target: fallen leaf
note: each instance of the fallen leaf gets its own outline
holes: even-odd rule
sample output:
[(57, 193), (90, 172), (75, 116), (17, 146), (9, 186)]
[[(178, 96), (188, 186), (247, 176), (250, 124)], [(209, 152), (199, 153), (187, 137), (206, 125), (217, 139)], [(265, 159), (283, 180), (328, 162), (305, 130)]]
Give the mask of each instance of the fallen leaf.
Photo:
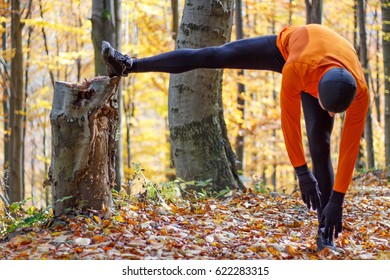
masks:
[(291, 255), (297, 254), (296, 253), (296, 252), (295, 248), (290, 245), (286, 245), (285, 248), (285, 252)]
[(101, 243), (106, 241), (106, 237), (101, 235), (96, 235), (98, 236), (93, 236), (93, 238), (92, 238), (95, 243)]
[(75, 243), (80, 246), (87, 246), (91, 243), (91, 239), (87, 238), (84, 238), (80, 237), (75, 239)]
[(211, 243), (214, 241), (214, 235), (212, 234), (207, 236), (206, 235), (205, 240), (206, 242)]
[(128, 243), (128, 245), (133, 246), (139, 246), (146, 245), (146, 241), (142, 239), (138, 238), (137, 238), (133, 240)]
[(93, 219), (96, 223), (100, 224), (101, 222), (101, 221), (100, 217), (95, 215), (94, 217), (93, 215)]
[(79, 254), (83, 252), (83, 248), (80, 247), (76, 247), (75, 250), (78, 254), (79, 252)]
[(166, 243), (165, 239), (166, 238), (153, 236), (148, 239), (148, 243), (150, 244), (152, 248), (157, 250), (162, 248), (164, 247)]
[(119, 215), (114, 217), (116, 221), (121, 223), (125, 222), (125, 219), (121, 216)]

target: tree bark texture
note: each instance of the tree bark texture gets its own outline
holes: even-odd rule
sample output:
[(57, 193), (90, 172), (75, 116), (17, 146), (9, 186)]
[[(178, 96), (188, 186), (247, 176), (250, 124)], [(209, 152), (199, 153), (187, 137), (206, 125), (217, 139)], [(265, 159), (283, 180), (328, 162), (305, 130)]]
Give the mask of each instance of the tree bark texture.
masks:
[[(359, 12), (357, 0), (354, 0), (354, 4), (353, 6), (354, 14), (353, 12), (354, 18), (354, 22), (353, 41), (353, 45), (358, 54), (360, 52), (359, 37), (358, 33), (359, 29), (358, 27), (359, 25), (359, 21), (358, 16)], [(355, 165), (355, 169), (360, 170), (365, 169), (366, 165), (365, 154), (363, 145), (360, 145)], [(343, 121), (344, 120), (344, 116), (342, 115), (341, 117)], [(342, 128), (340, 128), (340, 133), (342, 130)]]
[[(227, 188), (242, 188), (243, 186), (238, 176), (236, 165), (236, 159), (227, 136), (226, 126), (223, 115), (222, 96), (222, 70), (207, 69), (199, 69), (176, 75), (171, 75), (169, 91), (169, 123), (173, 157), (177, 176), (187, 181), (195, 180), (200, 181), (212, 179), (212, 189), (217, 191)], [(199, 48), (224, 44), (230, 40), (233, 15), (233, 0), (196, 0), (186, 0), (182, 20), (177, 39), (177, 48)]]
[[(2, 100), (3, 112), (4, 118), (3, 123), (4, 131), (9, 131), (9, 101), (11, 94), (11, 90), (9, 84), (9, 65), (1, 56), (0, 59), (3, 68), (4, 69), (0, 68), (0, 74), (2, 79), (3, 87), (3, 94), (1, 98)], [(9, 184), (9, 163), (10, 165), (9, 159), (10, 141), (8, 133), (4, 133), (3, 140), (3, 154), (4, 160), (3, 169), (4, 171), (3, 178), (4, 183), (7, 187)], [(2, 48), (4, 51), (7, 50), (8, 45), (7, 44), (7, 33), (3, 31), (2, 36)], [(9, 203), (9, 192), (4, 188), (7, 203)], [(7, 27), (6, 22), (2, 22), (2, 27), (5, 31)]]
[(174, 41), (175, 39), (176, 41), (178, 32), (179, 26), (179, 4), (178, 0), (171, 0), (172, 18), (172, 37)]
[(52, 109), (50, 116), (52, 131), (52, 153), (50, 175), (53, 197), (53, 207), (56, 217), (69, 208), (81, 207), (85, 209), (102, 209), (103, 205), (110, 207), (112, 203), (111, 189), (115, 181), (115, 162), (118, 122), (118, 106), (112, 98), (116, 91), (120, 80), (118, 77), (110, 78), (105, 76), (96, 78), (91, 81), (87, 81), (82, 84), (73, 84), (61, 82), (56, 82)]
[(323, 4), (323, 0), (305, 0), (306, 6), (307, 24), (316, 23), (318, 24), (322, 24)]
[[(95, 67), (95, 75), (107, 75), (107, 69), (103, 62), (101, 55), (101, 46), (103, 40), (108, 42), (119, 51), (120, 51), (122, 43), (121, 28), (122, 30), (121, 20), (122, 0), (92, 0), (92, 15), (91, 19), (92, 25), (92, 39), (94, 47)], [(122, 133), (119, 133), (117, 145), (116, 162), (116, 184), (115, 189), (119, 191), (121, 187), (121, 183), (123, 175), (121, 137)], [(122, 107), (122, 99), (121, 88), (119, 85), (117, 101), (120, 111)], [(119, 114), (119, 122), (121, 123), (121, 114)]]
[(10, 161), (9, 176), (9, 197), (11, 202), (19, 201), (23, 199), (24, 186), (23, 185), (23, 147), (24, 143), (23, 136), (23, 130), (24, 94), (23, 65), (22, 31), (23, 25), (21, 22), (21, 16), (20, 1), (13, 0), (12, 3), (11, 28), (11, 48), (16, 52), (11, 61), (11, 79), (10, 114), (10, 144), (8, 157)]
[(92, 34), (91, 34), (94, 47), (95, 59), (95, 76), (103, 75), (107, 75), (107, 70), (102, 60), (101, 53), (101, 49), (102, 41), (104, 40), (108, 42), (113, 46), (116, 47), (115, 28), (115, 13), (114, 4), (113, 0), (92, 0), (92, 15), (91, 19), (92, 25)]
[[(122, 136), (122, 130), (121, 126), (122, 122), (123, 98), (121, 82), (119, 85), (117, 92), (117, 100), (119, 111), (119, 131), (118, 136), (116, 158), (115, 162), (116, 170), (116, 181), (115, 190), (120, 191), (121, 187), (122, 179), (124, 175), (123, 172), (123, 159)], [(122, 0), (114, 0), (115, 27), (115, 45), (118, 51), (121, 51), (122, 41)]]
[[(367, 41), (366, 22), (366, 0), (358, 0), (358, 14), (359, 26), (360, 48), (360, 61), (365, 72), (365, 78), (369, 89), (370, 89), (369, 84), (370, 74), (369, 76), (368, 59)], [(373, 139), (372, 114), (371, 106), (370, 104), (367, 115), (365, 127), (364, 134), (366, 145), (367, 160), (368, 168), (372, 169), (375, 168), (375, 157)]]
[(383, 56), (384, 72), (385, 80), (384, 78), (385, 90), (385, 94), (384, 92), (385, 97), (384, 120), (385, 125), (384, 129), (385, 133), (385, 157), (386, 167), (390, 169), (390, 0), (383, 0), (381, 5), (382, 9), (382, 15), (383, 49)]
[[(235, 151), (237, 158), (237, 168), (240, 172), (244, 170), (244, 148), (245, 134), (245, 130), (243, 126), (243, 122), (238, 124), (239, 128), (236, 137)], [(239, 40), (244, 38), (243, 24), (242, 5), (242, 0), (236, 0), (235, 9), (236, 35), (236, 39)], [(237, 108), (241, 118), (243, 121), (245, 118), (245, 93), (246, 91), (245, 84), (238, 82), (237, 85)], [(244, 70), (238, 70), (238, 76), (244, 76), (245, 74)]]

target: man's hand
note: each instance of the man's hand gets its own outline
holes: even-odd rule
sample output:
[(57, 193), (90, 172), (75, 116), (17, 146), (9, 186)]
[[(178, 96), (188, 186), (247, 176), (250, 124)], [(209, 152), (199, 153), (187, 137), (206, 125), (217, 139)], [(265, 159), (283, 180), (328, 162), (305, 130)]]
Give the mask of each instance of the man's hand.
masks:
[(321, 207), (321, 201), (320, 196), (321, 194), (318, 187), (318, 183), (316, 179), (309, 169), (308, 168), (306, 163), (305, 165), (298, 167), (295, 168), (295, 171), (298, 177), (299, 184), (302, 197), (302, 199), (309, 209), (311, 208), (314, 210)]
[(322, 212), (321, 223), (325, 225), (324, 237), (332, 241), (333, 237), (337, 238), (339, 233), (341, 233), (342, 229), (342, 220), (343, 200), (345, 195), (344, 193), (340, 193), (336, 191), (332, 191), (332, 193), (328, 203)]

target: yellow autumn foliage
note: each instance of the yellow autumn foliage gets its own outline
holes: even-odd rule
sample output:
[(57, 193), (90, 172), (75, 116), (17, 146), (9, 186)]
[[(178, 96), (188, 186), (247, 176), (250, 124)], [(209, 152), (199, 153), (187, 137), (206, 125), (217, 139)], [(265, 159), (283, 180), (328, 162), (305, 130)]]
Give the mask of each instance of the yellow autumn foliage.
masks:
[[(47, 176), (48, 160), (50, 156), (50, 127), (49, 116), (53, 90), (50, 74), (56, 80), (75, 83), (94, 77), (94, 66), (93, 47), (91, 39), (91, 1), (67, 0), (54, 1), (42, 0), (42, 12), (37, 5), (33, 5), (30, 18), (23, 20), (24, 26), (23, 40), (27, 78), (25, 160), (26, 180), (26, 196), (33, 194), (43, 196), (45, 191), (41, 185)], [(245, 150), (243, 180), (249, 185), (263, 186), (280, 191), (291, 191), (295, 186), (295, 178), (285, 150), (280, 125), (279, 94), (281, 75), (269, 72), (248, 70), (241, 76), (234, 70), (224, 70), (223, 97), (225, 118), (228, 128), (230, 141), (234, 149), (238, 133), (245, 135)], [(125, 180), (129, 179), (133, 172), (132, 163), (140, 163), (145, 170), (144, 174), (155, 181), (164, 181), (172, 173), (171, 166), (168, 123), (168, 95), (169, 75), (165, 73), (143, 73), (130, 75), (122, 80), (123, 109), (122, 138)], [(135, 57), (145, 57), (173, 50), (175, 45), (171, 28), (172, 20), (170, 1), (147, 0), (139, 1), (122, 0), (122, 40), (121, 51)], [(274, 33), (289, 24), (297, 25), (306, 23), (305, 1), (245, 0), (243, 4), (245, 38)], [(323, 24), (333, 28), (352, 42), (354, 34), (353, 10), (354, 0), (324, 1)], [(381, 50), (375, 50), (375, 32), (381, 25), (372, 16), (375, 11), (380, 11), (380, 0), (367, 2), (368, 19), (367, 24), (370, 63), (374, 65), (377, 54), (381, 60)], [(384, 163), (383, 124), (376, 121), (374, 115), (374, 142), (378, 167), (383, 167)], [(332, 146), (333, 165), (337, 167), (338, 144), (342, 119), (338, 117), (335, 125)], [(0, 36), (5, 32), (9, 41), (10, 25), (10, 13), (0, 16), (0, 23), (7, 27), (0, 25)], [(6, 50), (0, 49), (0, 55), (9, 63), (13, 53), (9, 42)], [(245, 114), (243, 118), (237, 107), (238, 93), (245, 101)], [(237, 93), (237, 83), (245, 84), (245, 92)], [(0, 160), (3, 164), (3, 145), (0, 145)], [(4, 122), (4, 110), (0, 107), (0, 115)], [(8, 133), (2, 126), (0, 132), (4, 136)], [(235, 40), (235, 27), (230, 40)], [(383, 93), (382, 82), (377, 92)], [(371, 71), (374, 78), (376, 69), (372, 66)], [(293, 248), (285, 248), (289, 253), (293, 253)], [(43, 29), (46, 35), (46, 43), (43, 38)], [(378, 69), (383, 77), (381, 64)], [(180, 10), (184, 2), (180, 1)]]

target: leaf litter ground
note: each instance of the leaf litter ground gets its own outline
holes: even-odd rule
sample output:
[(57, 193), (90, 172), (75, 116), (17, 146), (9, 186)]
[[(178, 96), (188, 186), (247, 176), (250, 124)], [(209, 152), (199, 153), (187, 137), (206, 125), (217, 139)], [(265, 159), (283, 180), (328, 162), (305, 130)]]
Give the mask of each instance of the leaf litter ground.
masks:
[(3, 236), (0, 240), (0, 259), (133, 259), (163, 260), (168, 259), (238, 259), (242, 260), (257, 259), (277, 260), (282, 259), (390, 259), (390, 193), (389, 180), (381, 173), (369, 173), (355, 179), (345, 199), (343, 231), (335, 243), (344, 252), (335, 252), (325, 249), (320, 252), (316, 252), (315, 240), (317, 223), (316, 212), (307, 210), (297, 192), (290, 195), (273, 193), (263, 194), (250, 191), (235, 193), (224, 199), (207, 198), (194, 202), (179, 200), (174, 203), (158, 203), (148, 200), (140, 200), (136, 202), (126, 202), (117, 197), (117, 205), (114, 210), (78, 212), (51, 220), (45, 224), (25, 228)]

